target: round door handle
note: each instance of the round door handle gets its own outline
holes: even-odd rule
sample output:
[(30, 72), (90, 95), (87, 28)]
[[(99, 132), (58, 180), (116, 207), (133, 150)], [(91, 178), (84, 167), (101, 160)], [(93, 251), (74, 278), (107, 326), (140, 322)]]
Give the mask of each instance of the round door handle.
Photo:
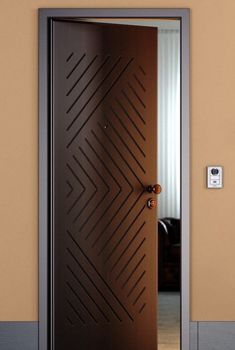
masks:
[(162, 189), (161, 185), (157, 184), (153, 185), (151, 185), (147, 186), (146, 191), (150, 193), (160, 194), (162, 190)]
[(156, 207), (157, 205), (157, 201), (155, 199), (151, 198), (149, 199), (148, 199), (147, 203), (147, 207), (150, 209), (152, 209)]
[(160, 194), (162, 192), (162, 188), (160, 184), (155, 184), (153, 187), (153, 192), (156, 194)]

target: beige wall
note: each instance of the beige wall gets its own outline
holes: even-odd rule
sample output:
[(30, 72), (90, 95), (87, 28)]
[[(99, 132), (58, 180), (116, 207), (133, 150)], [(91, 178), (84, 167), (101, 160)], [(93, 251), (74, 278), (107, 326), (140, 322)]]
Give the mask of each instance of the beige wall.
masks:
[[(235, 183), (235, 47), (235, 29), (234, 24), (235, 0), (144, 0), (128, 0), (128, 7), (191, 7), (191, 168), (192, 172), (191, 249), (191, 319), (196, 320), (235, 320)], [(0, 23), (0, 109), (1, 113), (0, 144), (0, 320), (37, 320), (38, 286), (38, 226), (37, 205), (38, 195), (37, 180), (38, 132), (37, 96), (37, 7), (127, 7), (127, 0), (81, 0), (77, 1), (21, 0), (1, 0)], [(222, 164), (225, 168), (225, 186), (223, 190), (205, 190), (205, 165), (211, 163)]]

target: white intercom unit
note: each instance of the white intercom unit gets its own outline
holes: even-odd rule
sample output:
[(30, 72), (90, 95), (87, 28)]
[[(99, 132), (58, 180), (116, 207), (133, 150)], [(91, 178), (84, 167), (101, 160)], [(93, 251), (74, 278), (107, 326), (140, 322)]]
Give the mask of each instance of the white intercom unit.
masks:
[(221, 166), (207, 166), (207, 188), (213, 188), (218, 189), (223, 187), (223, 167)]

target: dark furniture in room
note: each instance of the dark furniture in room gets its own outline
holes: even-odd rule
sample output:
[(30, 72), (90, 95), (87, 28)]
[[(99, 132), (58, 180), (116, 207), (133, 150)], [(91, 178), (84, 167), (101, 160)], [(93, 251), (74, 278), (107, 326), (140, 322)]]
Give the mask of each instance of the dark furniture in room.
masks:
[(181, 240), (180, 219), (170, 217), (166, 217), (158, 220), (158, 265), (159, 263), (158, 272), (158, 288), (160, 291), (173, 290), (180, 290), (180, 272), (181, 250)]

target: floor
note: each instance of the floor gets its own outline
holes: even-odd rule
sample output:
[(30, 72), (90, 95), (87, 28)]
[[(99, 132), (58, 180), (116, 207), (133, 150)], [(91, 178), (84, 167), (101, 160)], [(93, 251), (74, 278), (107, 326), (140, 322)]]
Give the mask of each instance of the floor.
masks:
[(158, 297), (158, 350), (180, 350), (180, 294), (177, 292), (159, 292)]

